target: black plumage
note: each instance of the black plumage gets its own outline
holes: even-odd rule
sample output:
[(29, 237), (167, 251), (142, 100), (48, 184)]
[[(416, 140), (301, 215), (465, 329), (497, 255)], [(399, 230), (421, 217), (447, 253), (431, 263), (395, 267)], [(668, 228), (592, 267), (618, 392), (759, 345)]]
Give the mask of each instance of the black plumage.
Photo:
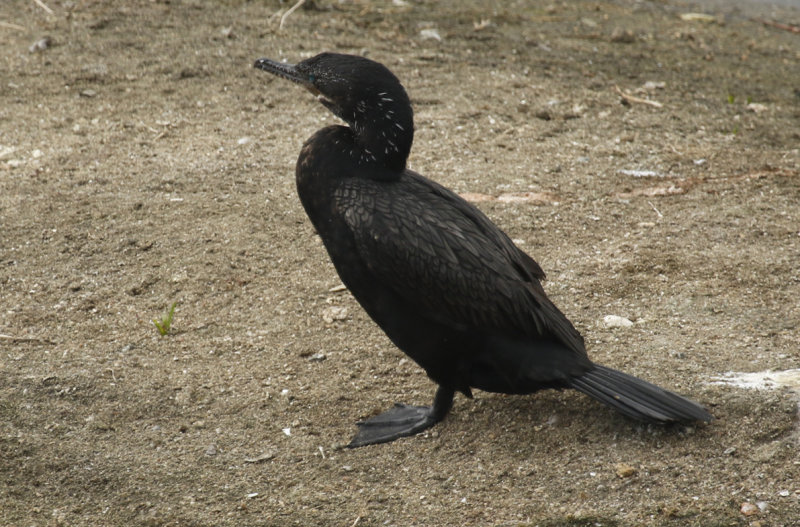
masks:
[(296, 168), (297, 191), (341, 278), (365, 310), (397, 346), (419, 364), (439, 386), (432, 408), (398, 404), (388, 412), (364, 421), (350, 447), (389, 441), (424, 430), (444, 418), (451, 406), (456, 390), (471, 398), (471, 389), (524, 395), (545, 388), (575, 388), (633, 418), (654, 423), (710, 421), (713, 417), (699, 404), (634, 377), (593, 363), (588, 357), (582, 336), (547, 297), (539, 281), (546, 277), (542, 269), (478, 209), (448, 189), (405, 168), (413, 137), (413, 114), (409, 99), (398, 79), (383, 65), (362, 57), (325, 52), (294, 65), (259, 59), (254, 66), (304, 86), (349, 126), (330, 126), (318, 131), (303, 146)]

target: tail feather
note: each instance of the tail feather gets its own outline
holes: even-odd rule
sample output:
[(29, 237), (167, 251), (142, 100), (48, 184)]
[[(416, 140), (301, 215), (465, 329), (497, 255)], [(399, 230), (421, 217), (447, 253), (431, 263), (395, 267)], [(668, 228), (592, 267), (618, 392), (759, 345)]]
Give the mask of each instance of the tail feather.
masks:
[(697, 403), (653, 384), (616, 370), (599, 365), (586, 373), (569, 381), (571, 387), (586, 394), (636, 420), (658, 423), (701, 421), (710, 422), (714, 417)]

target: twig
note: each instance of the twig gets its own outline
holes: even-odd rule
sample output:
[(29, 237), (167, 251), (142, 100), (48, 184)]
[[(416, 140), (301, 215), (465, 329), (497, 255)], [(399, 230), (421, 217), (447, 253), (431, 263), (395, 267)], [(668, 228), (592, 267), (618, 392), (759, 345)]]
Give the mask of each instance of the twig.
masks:
[(361, 520), (361, 516), (359, 515), (352, 524), (351, 527), (356, 527), (360, 521)]
[(0, 27), (4, 27), (9, 29), (13, 29), (21, 31), (27, 31), (27, 28), (24, 27), (16, 24), (10, 23), (8, 22), (0, 21)]
[(652, 202), (648, 201), (648, 203), (653, 209), (657, 214), (659, 218), (663, 218), (663, 214), (656, 208)]
[(36, 342), (46, 344), (55, 345), (55, 342), (51, 341), (47, 339), (32, 337), (21, 337), (10, 335), (0, 334), (0, 339), (5, 340), (9, 340), (13, 342)]
[(788, 31), (793, 33), (800, 34), (800, 26), (793, 25), (757, 18), (752, 19), (765, 25)]
[(54, 11), (45, 4), (40, 0), (34, 0), (34, 2), (48, 13), (48, 14), (53, 15), (55, 14)]
[(283, 14), (281, 17), (279, 25), (279, 30), (282, 30), (286, 19), (297, 9), (305, 3), (305, 0), (298, 0), (298, 2)]
[(664, 107), (661, 103), (647, 99), (639, 98), (622, 91), (619, 87), (615, 85), (614, 88), (617, 93), (625, 100), (632, 103), (637, 103), (649, 105), (658, 108)]
[(157, 135), (158, 134), (162, 131), (160, 131), (148, 125), (142, 121), (140, 121), (139, 124), (141, 126), (148, 129), (148, 130)]

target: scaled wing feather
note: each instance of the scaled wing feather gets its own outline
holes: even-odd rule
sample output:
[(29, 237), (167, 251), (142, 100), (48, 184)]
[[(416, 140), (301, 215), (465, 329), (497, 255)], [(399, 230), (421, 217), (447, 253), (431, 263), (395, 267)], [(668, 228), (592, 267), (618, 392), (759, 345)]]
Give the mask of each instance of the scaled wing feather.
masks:
[(375, 275), (402, 297), (419, 304), (420, 311), (430, 319), (458, 328), (469, 327), (502, 334), (525, 336), (551, 336), (576, 352), (584, 353), (583, 340), (569, 322), (545, 296), (538, 280), (545, 276), (538, 264), (517, 248), (510, 239), (479, 211), (454, 193), (412, 172), (408, 172), (397, 182), (379, 182), (358, 178), (343, 180), (335, 194), (337, 204), (354, 236), (359, 255)]

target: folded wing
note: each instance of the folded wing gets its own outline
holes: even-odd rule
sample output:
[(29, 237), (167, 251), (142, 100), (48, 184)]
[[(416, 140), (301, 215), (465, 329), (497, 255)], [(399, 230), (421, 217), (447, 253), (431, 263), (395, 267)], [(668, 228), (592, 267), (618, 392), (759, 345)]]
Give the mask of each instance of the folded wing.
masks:
[(478, 329), (487, 333), (518, 337), (553, 338), (575, 353), (585, 355), (583, 339), (566, 318), (547, 298), (539, 282), (545, 276), (540, 266), (521, 250), (479, 210), (449, 190), (408, 170), (400, 180), (391, 183), (357, 179), (343, 180), (335, 194), (336, 204), (353, 234), (360, 257), (371, 271), (386, 285), (417, 306), (423, 316), (457, 329)]

